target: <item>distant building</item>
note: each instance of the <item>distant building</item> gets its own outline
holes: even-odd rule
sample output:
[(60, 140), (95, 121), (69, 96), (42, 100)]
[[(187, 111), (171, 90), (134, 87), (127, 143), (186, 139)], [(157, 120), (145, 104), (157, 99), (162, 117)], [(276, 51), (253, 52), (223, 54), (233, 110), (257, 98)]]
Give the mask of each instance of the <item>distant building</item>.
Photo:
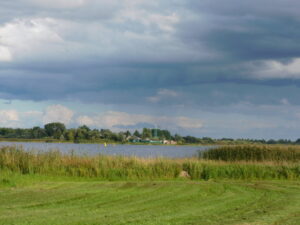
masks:
[(138, 143), (141, 142), (142, 139), (140, 137), (134, 136), (129, 136), (128, 138), (127, 136), (127, 141), (134, 143)]
[(132, 143), (144, 143), (159, 144), (163, 144), (163, 141), (157, 140), (152, 140), (148, 138), (147, 139), (143, 139), (139, 137), (133, 136), (129, 137), (128, 136), (127, 140)]
[(164, 139), (163, 144), (175, 145), (178, 143), (176, 141), (170, 140), (165, 140)]

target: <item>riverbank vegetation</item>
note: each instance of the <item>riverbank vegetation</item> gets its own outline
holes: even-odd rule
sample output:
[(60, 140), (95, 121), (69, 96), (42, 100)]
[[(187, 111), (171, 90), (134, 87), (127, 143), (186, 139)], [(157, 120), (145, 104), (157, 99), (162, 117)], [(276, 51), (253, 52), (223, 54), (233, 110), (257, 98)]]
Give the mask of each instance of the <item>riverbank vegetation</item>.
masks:
[(0, 141), (16, 141), (61, 142), (88, 143), (131, 143), (141, 139), (144, 140), (148, 140), (159, 141), (168, 140), (178, 144), (197, 144), (206, 145), (249, 144), (283, 144), (296, 145), (300, 144), (300, 139), (294, 141), (282, 139), (278, 140), (266, 140), (262, 139), (258, 140), (250, 139), (233, 139), (227, 138), (215, 139), (208, 137), (204, 137), (200, 138), (191, 136), (182, 136), (178, 134), (173, 134), (169, 131), (164, 129), (144, 128), (141, 130), (118, 132), (113, 132), (108, 129), (92, 129), (84, 125), (77, 128), (73, 128), (67, 129), (65, 125), (61, 123), (48, 123), (43, 128), (39, 127), (27, 128), (0, 128)]
[(280, 145), (242, 145), (234, 146), (222, 146), (211, 149), (200, 153), (200, 157), (204, 159), (211, 160), (219, 160), (232, 162), (241, 161), (264, 162), (262, 161), (285, 162), (300, 162), (300, 146), (296, 146), (286, 145), (288, 146)]
[(58, 151), (41, 152), (37, 151), (25, 151), (20, 147), (2, 147), (0, 150), (0, 171), (9, 171), (24, 174), (36, 174), (56, 176), (87, 177), (93, 177), (102, 180), (170, 180), (179, 178), (182, 170), (188, 174), (184, 177), (196, 180), (225, 179), (239, 179), (243, 180), (252, 179), (256, 180), (269, 179), (271, 180), (276, 179), (295, 180), (300, 179), (300, 164), (296, 161), (292, 161), (284, 158), (279, 161), (268, 159), (259, 162), (255, 161), (250, 162), (246, 160), (231, 162), (220, 161), (220, 158), (216, 161), (195, 158), (187, 159), (167, 159), (163, 158), (147, 159), (132, 157), (97, 155), (99, 156), (81, 156), (72, 154), (63, 154)]

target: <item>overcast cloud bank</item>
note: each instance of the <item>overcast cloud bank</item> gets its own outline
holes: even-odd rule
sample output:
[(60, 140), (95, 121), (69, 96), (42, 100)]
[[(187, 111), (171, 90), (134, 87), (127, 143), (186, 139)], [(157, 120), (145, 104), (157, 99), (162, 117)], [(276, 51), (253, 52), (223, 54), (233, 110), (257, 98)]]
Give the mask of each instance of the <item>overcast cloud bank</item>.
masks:
[[(6, 101), (36, 102), (42, 106), (28, 110), (0, 105), (0, 126), (28, 126), (55, 120), (71, 125), (86, 123), (96, 127), (124, 128), (140, 124), (160, 124), (165, 127), (171, 127), (175, 131), (200, 135), (246, 137), (253, 136), (295, 138), (300, 127), (299, 121), (300, 49), (299, 41), (300, 35), (300, 2), (295, 0), (240, 1), (236, 0), (220, 1), (161, 0), (152, 2), (141, 0), (114, 0), (110, 1), (88, 0), (19, 0), (13, 1), (1, 0), (0, 8), (0, 98)], [(104, 108), (108, 105), (111, 110), (96, 112), (91, 109), (94, 103)], [(87, 104), (84, 113), (71, 109), (82, 103)], [(64, 102), (70, 102), (71, 107), (63, 108)], [(34, 112), (31, 118), (29, 111)], [(51, 104), (44, 106), (50, 100)]]

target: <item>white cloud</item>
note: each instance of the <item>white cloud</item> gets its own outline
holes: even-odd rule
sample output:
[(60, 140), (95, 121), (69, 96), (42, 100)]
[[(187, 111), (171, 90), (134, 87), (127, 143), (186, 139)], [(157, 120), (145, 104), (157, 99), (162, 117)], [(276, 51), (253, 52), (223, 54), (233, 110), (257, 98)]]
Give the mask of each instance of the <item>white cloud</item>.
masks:
[(12, 127), (16, 126), (16, 125), (19, 120), (19, 113), (15, 110), (0, 110), (0, 125), (3, 126), (12, 126)]
[(45, 111), (42, 120), (42, 122), (45, 124), (53, 122), (59, 122), (63, 123), (67, 125), (71, 123), (73, 118), (74, 112), (66, 107), (65, 107), (61, 105), (50, 105), (52, 106), (48, 106)]
[(0, 60), (5, 61), (10, 61), (14, 58), (20, 58), (26, 56), (34, 56), (36, 52), (43, 51), (45, 55), (45, 53), (57, 50), (53, 47), (57, 46), (56, 47), (63, 43), (63, 40), (54, 28), (59, 24), (55, 19), (47, 18), (36, 18), (34, 19), (17, 19), (0, 27), (0, 54), (1, 52)]
[[(0, 60), (5, 61), (11, 60), (16, 58), (21, 60), (33, 62), (43, 60), (52, 61), (61, 60), (76, 60), (80, 59), (80, 61), (97, 59), (101, 63), (123, 61), (128, 62), (132, 61), (169, 62), (196, 61), (210, 57), (216, 57), (211, 51), (204, 51), (205, 45), (202, 52), (192, 47), (174, 35), (178, 28), (176, 25), (181, 22), (182, 15), (179, 11), (173, 10), (166, 10), (159, 7), (162, 2), (154, 3), (143, 0), (141, 1), (131, 1), (113, 0), (109, 1), (85, 0), (22, 0), (37, 6), (45, 7), (45, 9), (39, 9), (33, 8), (38, 12), (30, 16), (26, 15), (18, 17), (8, 22), (0, 27), (0, 45), (3, 49), (0, 48), (0, 53), (6, 52), (0, 56)], [(58, 12), (58, 10), (46, 10), (50, 7), (65, 8)], [(67, 8), (77, 8), (73, 10)]]
[(137, 21), (145, 26), (152, 26), (154, 25), (158, 27), (161, 31), (169, 33), (175, 31), (174, 25), (175, 25), (180, 22), (180, 16), (175, 13), (164, 14), (152, 13), (151, 12), (144, 9), (138, 7), (138, 4), (135, 4), (130, 7), (129, 7), (125, 5), (124, 10), (121, 11), (119, 15), (116, 19), (116, 21), (121, 22), (128, 20), (136, 22)]
[(77, 118), (77, 123), (81, 125), (86, 125), (99, 127), (112, 128), (116, 126), (130, 126), (135, 125), (141, 123), (145, 123), (156, 124), (162, 127), (171, 128), (175, 128), (179, 127), (189, 129), (197, 128), (201, 128), (203, 125), (202, 121), (198, 119), (185, 117), (176, 117), (158, 116), (154, 116), (142, 114), (131, 114), (123, 112), (109, 111), (92, 117), (86, 116), (81, 116)]
[(255, 70), (255, 71), (251, 73), (251, 75), (257, 78), (265, 79), (272, 78), (290, 78), (299, 79), (300, 77), (300, 58), (296, 58), (291, 62), (287, 63), (283, 63), (278, 61), (273, 60), (265, 61), (263, 67)]
[(31, 110), (33, 111), (27, 111), (23, 113), (23, 116), (28, 117), (33, 117), (38, 118), (42, 117), (43, 113), (41, 111), (37, 111)]
[(0, 61), (2, 61), (7, 62), (12, 60), (12, 57), (11, 53), (7, 47), (3, 46), (1, 46), (1, 36), (0, 39)]
[(93, 118), (86, 116), (79, 116), (76, 121), (77, 121), (78, 124), (83, 125), (91, 126), (95, 125), (95, 121), (96, 122)]
[(1, 110), (0, 113), (0, 117), (1, 121), (0, 119), (1, 122), (6, 121), (18, 121), (19, 119), (19, 115), (17, 111), (15, 110)]

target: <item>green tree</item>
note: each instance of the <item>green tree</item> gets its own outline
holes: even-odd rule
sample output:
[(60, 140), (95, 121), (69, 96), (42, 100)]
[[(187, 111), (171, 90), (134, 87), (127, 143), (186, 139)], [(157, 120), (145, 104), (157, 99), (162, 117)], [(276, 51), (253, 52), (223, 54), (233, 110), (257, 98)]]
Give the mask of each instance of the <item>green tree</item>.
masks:
[(91, 140), (101, 139), (100, 138), (100, 134), (99, 130), (95, 129), (93, 129), (93, 130), (89, 132), (89, 136)]
[(171, 140), (171, 135), (169, 131), (167, 130), (161, 130), (161, 134), (165, 139), (170, 140)]
[(125, 134), (126, 138), (130, 137), (131, 135), (130, 131), (127, 130), (124, 134)]
[(81, 129), (88, 131), (92, 131), (91, 130), (88, 126), (84, 125), (83, 125), (78, 128)]
[(78, 128), (76, 131), (75, 138), (76, 141), (79, 141), (85, 139), (85, 130), (83, 129)]
[(75, 129), (70, 129), (66, 131), (65, 136), (66, 140), (70, 141), (74, 141), (75, 137)]
[(178, 134), (175, 134), (174, 139), (175, 141), (179, 143), (183, 143), (184, 141), (184, 139), (182, 138), (183, 137)]
[(44, 129), (37, 126), (35, 127), (33, 127), (30, 132), (31, 133), (30, 137), (31, 135), (31, 138), (37, 139), (38, 138), (42, 138), (46, 136), (47, 135)]
[(152, 136), (152, 134), (151, 129), (145, 128), (143, 128), (142, 137), (142, 138), (146, 139), (144, 138), (151, 138)]
[(114, 135), (115, 134), (108, 129), (101, 129), (100, 133), (101, 137), (101, 138), (106, 139), (112, 139), (116, 137), (113, 137)]
[(137, 137), (141, 137), (141, 135), (139, 131), (138, 130), (134, 130), (136, 131), (132, 134)]
[(53, 123), (49, 123), (44, 126), (46, 132), (49, 137), (61, 138), (59, 137), (65, 132), (66, 128), (64, 124), (63, 123), (55, 122)]

